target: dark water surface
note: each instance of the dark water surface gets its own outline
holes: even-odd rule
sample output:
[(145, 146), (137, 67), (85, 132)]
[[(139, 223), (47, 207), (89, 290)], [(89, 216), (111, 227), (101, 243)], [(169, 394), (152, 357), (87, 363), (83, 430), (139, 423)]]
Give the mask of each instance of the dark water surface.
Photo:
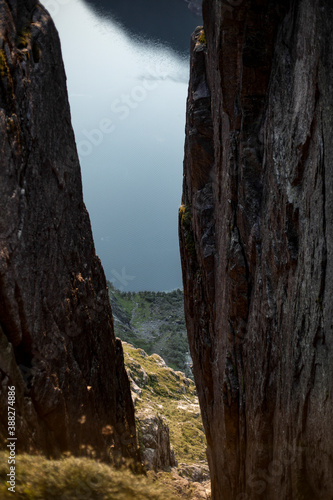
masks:
[(116, 20), (123, 24), (130, 33), (148, 39), (160, 41), (167, 44), (177, 51), (183, 53), (188, 53), (189, 49), (189, 36), (197, 25), (201, 23), (200, 17), (194, 13), (200, 11), (199, 5), (201, 1), (168, 0), (84, 0), (86, 4), (92, 7), (94, 11), (113, 20)]
[(97, 253), (101, 259), (108, 279), (114, 282), (115, 286), (124, 290), (170, 290), (182, 286), (178, 242), (178, 209), (181, 199), (185, 117), (189, 64), (189, 54), (183, 52), (199, 19), (188, 9), (185, 0), (160, 1), (142, 0), (115, 2), (72, 0), (42, 0), (52, 15), (59, 31), (68, 81), (68, 89), (73, 123), (82, 170), (84, 197), (91, 219)]

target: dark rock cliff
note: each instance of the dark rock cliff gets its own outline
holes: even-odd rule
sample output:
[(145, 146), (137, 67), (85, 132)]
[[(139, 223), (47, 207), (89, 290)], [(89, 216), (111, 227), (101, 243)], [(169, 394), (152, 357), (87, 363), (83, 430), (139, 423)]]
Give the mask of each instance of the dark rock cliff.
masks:
[(182, 205), (180, 211), (180, 237), (187, 325), (194, 371), (207, 439), (213, 498), (233, 500), (266, 499), (333, 500), (333, 202), (333, 30), (333, 3), (329, 0), (295, 0), (291, 1), (237, 0), (227, 2), (204, 0), (204, 32), (197, 28), (192, 39), (191, 77), (188, 100)]
[(89, 217), (83, 202), (80, 170), (68, 104), (65, 75), (57, 32), (47, 11), (35, 0), (0, 0), (0, 287), (0, 404), (1, 408), (0, 433), (2, 442), (7, 436), (7, 387), (16, 386), (16, 433), (18, 450), (38, 450), (53, 454), (66, 450), (84, 454), (93, 450), (100, 456), (117, 460), (122, 456), (138, 460), (134, 415), (129, 383), (125, 370), (121, 342), (115, 338), (104, 273), (95, 252)]

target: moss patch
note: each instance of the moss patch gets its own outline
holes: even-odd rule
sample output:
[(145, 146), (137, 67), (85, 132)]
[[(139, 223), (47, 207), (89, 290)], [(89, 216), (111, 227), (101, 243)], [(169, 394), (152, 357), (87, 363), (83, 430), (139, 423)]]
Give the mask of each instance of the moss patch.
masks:
[(29, 27), (27, 27), (22, 30), (22, 31), (18, 33), (16, 42), (17, 48), (21, 50), (28, 47), (30, 43), (31, 37), (31, 31)]
[(184, 234), (185, 240), (185, 246), (186, 250), (193, 260), (196, 260), (196, 254), (195, 243), (193, 234), (192, 221), (192, 210), (191, 205), (181, 205), (179, 210), (180, 220), (180, 224)]
[(0, 49), (0, 75), (1, 79), (9, 75), (9, 69), (5, 52), (3, 49)]
[(70, 457), (51, 461), (39, 456), (18, 455), (16, 466), (16, 489), (15, 494), (9, 491), (6, 483), (8, 471), (7, 456), (6, 452), (0, 452), (0, 496), (3, 500), (15, 498), (22, 500), (34, 500), (47, 499), (52, 500), (69, 499), (124, 500), (141, 499), (164, 500), (181, 498), (171, 488), (147, 477), (134, 475), (125, 469), (117, 470), (105, 464), (99, 463), (91, 459)]
[(204, 29), (202, 29), (200, 33), (198, 38), (198, 42), (200, 42), (202, 44), (207, 45), (207, 41)]

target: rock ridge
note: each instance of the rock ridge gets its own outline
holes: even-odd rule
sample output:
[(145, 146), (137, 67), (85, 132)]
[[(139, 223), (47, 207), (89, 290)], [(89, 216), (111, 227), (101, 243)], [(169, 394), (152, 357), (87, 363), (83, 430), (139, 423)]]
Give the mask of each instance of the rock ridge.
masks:
[(327, 424), (333, 418), (333, 312), (332, 308), (333, 232), (331, 213), (333, 205), (331, 89), (333, 4), (326, 0), (258, 1), (223, 2), (203, 0), (204, 28), (198, 28), (192, 37), (191, 72), (188, 97), (182, 205), (178, 214), (187, 326), (194, 373), (207, 440), (213, 499), (242, 500), (259, 499), (276, 500), (296, 498), (330, 500), (333, 496), (333, 431)]
[[(134, 412), (121, 344), (114, 336), (112, 316), (104, 273), (95, 251), (89, 217), (83, 201), (80, 169), (68, 102), (65, 74), (57, 31), (48, 13), (40, 3), (32, 0), (0, 0), (0, 214), (0, 388), (0, 408), (7, 408), (7, 387), (16, 385), (16, 425), (17, 451), (42, 452), (52, 455), (67, 451), (77, 454), (92, 454), (118, 462), (124, 457), (139, 462), (135, 432)], [(0, 412), (0, 435), (3, 444), (7, 436), (6, 412)]]

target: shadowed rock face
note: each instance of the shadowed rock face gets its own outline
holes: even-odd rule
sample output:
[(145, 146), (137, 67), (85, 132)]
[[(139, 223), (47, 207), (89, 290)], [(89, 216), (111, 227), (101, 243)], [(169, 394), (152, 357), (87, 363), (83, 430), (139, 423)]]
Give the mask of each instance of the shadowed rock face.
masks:
[(199, 28), (193, 35), (190, 85), (188, 101), (184, 171), (183, 202), (180, 212), (180, 239), (187, 325), (195, 376), (207, 439), (213, 498), (230, 500), (333, 499), (333, 301), (333, 148), (332, 97), (333, 39), (332, 29), (333, 5), (329, 0), (261, 1), (225, 2), (205, 0), (203, 5), (206, 42)]
[[(66, 81), (57, 32), (48, 14), (42, 6), (34, 1), (0, 0), (0, 265), (0, 402), (2, 410), (7, 408), (7, 387), (16, 385), (16, 434), (18, 450), (39, 450), (52, 454), (66, 450), (82, 454), (92, 448), (105, 459), (110, 453), (115, 460), (122, 456), (137, 460), (134, 413), (128, 380), (124, 367), (121, 343), (114, 338), (112, 317), (103, 269), (95, 253), (89, 217), (83, 202), (80, 170), (67, 98)], [(5, 409), (0, 416), (0, 436), (3, 441), (7, 436), (7, 418)]]
[(170, 440), (169, 433), (169, 428), (165, 418), (160, 415), (156, 415), (148, 409), (144, 411), (140, 411), (136, 413), (137, 423), (139, 431), (139, 435), (141, 435), (141, 450), (144, 463), (147, 469), (156, 471), (160, 469), (170, 470), (170, 467), (178, 466)]

